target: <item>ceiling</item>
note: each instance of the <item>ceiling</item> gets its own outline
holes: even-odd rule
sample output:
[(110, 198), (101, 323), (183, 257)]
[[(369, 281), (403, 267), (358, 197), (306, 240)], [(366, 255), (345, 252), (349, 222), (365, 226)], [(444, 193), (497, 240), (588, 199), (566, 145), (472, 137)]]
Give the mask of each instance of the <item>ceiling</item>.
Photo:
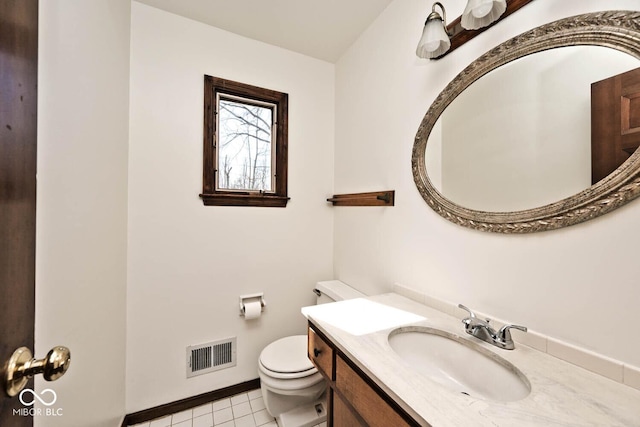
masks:
[(142, 3), (250, 38), (323, 60), (334, 63), (393, 0), (160, 0), (135, 0)]

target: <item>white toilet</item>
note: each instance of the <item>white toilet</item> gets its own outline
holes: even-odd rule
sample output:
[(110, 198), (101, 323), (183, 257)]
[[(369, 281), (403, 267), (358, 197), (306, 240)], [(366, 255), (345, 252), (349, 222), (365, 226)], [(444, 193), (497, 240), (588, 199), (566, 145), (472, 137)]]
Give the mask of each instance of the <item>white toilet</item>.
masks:
[[(322, 376), (307, 357), (307, 335), (297, 335), (283, 338), (273, 342), (263, 349), (259, 358), (259, 375), (261, 383), (262, 396), (267, 410), (277, 421), (279, 427), (308, 427), (316, 425), (326, 420), (326, 410), (324, 394), (326, 388), (326, 384)], [(362, 297), (366, 296), (342, 282), (335, 280), (331, 281), (318, 282), (314, 291), (317, 295), (316, 304), (332, 302)]]

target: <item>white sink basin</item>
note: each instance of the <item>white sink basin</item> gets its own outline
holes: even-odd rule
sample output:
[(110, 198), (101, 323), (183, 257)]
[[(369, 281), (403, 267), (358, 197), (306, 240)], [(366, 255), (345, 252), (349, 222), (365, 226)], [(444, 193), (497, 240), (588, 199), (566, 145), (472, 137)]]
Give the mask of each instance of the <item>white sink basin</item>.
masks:
[(425, 327), (404, 327), (392, 331), (388, 338), (391, 348), (417, 372), (456, 392), (483, 399), (499, 401), (512, 401), (519, 400), (527, 396), (531, 389), (529, 381), (513, 364), (481, 346), (450, 333), (441, 330)]

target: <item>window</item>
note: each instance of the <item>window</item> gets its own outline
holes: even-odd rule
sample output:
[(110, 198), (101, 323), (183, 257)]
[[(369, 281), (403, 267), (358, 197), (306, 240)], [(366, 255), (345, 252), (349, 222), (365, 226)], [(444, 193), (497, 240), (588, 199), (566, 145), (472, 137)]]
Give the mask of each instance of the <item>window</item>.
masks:
[(201, 197), (205, 205), (285, 207), (289, 199), (287, 195), (287, 154), (288, 94), (205, 75), (204, 80), (204, 135), (203, 190)]

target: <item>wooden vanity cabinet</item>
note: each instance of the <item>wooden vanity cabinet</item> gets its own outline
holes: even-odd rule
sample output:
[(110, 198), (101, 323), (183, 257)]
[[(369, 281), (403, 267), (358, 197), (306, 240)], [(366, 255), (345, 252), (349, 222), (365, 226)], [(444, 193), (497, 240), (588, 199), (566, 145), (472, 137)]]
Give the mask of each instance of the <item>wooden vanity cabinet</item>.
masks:
[(308, 330), (308, 357), (326, 379), (328, 384), (327, 412), (328, 425), (336, 427), (352, 427), (363, 426), (380, 427), (421, 426), (385, 393), (325, 336), (319, 332), (310, 324)]
[(331, 409), (328, 413), (328, 420), (330, 417), (331, 421), (327, 425), (350, 427), (366, 427), (367, 425), (361, 421), (361, 418), (356, 416), (350, 406), (340, 398), (339, 394), (335, 394), (331, 389)]
[(312, 328), (308, 327), (308, 356), (311, 361), (324, 376), (330, 381), (335, 380), (333, 367), (334, 365), (334, 351), (332, 346), (315, 332)]

